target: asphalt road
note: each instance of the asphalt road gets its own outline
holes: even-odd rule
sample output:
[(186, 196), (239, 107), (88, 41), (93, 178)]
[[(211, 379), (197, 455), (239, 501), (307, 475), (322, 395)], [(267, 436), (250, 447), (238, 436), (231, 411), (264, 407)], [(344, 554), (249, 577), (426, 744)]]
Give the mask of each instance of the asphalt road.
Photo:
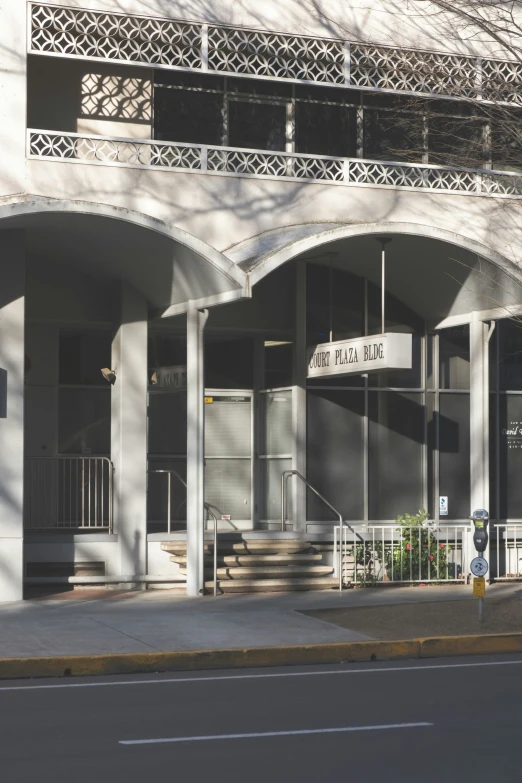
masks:
[(325, 667), (308, 667), (125, 677), (0, 682), (0, 780), (4, 783), (80, 783), (182, 781), (189, 783), (316, 783), (320, 781), (359, 783), (409, 781), (416, 783), (522, 781), (522, 656), (483, 657)]

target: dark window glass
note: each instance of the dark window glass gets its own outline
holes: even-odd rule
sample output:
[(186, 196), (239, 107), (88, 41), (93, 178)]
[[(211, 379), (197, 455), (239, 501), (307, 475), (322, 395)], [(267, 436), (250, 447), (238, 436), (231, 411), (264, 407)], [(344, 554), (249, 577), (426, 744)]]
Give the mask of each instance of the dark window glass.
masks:
[(110, 431), (111, 397), (110, 388), (107, 383), (107, 389), (85, 389), (63, 388), (59, 389), (59, 420), (58, 425), (59, 453), (66, 454), (91, 454), (106, 455), (110, 454)]
[(200, 144), (218, 145), (222, 143), (223, 129), (223, 95), (198, 91), (191, 91), (176, 89), (168, 89), (157, 86), (154, 93), (154, 138), (160, 140)]
[(424, 439), (424, 410), (421, 394), (386, 392), (369, 392), (369, 518), (375, 520), (394, 520), (399, 513), (416, 513), (422, 504), (423, 470), (422, 450)]
[(237, 100), (229, 100), (229, 146), (265, 150), (284, 151), (286, 146), (286, 105), (282, 105), (263, 103), (254, 103)]
[(482, 168), (485, 162), (486, 154), (484, 142), (484, 122), (473, 117), (467, 118), (457, 118), (449, 116), (431, 116), (428, 121), (429, 131), (428, 136), (429, 162), (434, 164), (475, 168)]
[(246, 78), (240, 79), (229, 78), (227, 84), (227, 89), (229, 93), (254, 95), (272, 96), (277, 98), (282, 97), (292, 98), (292, 86), (288, 84), (271, 81), (251, 79)]
[(334, 341), (348, 339), (363, 336), (364, 332), (364, 279), (338, 270), (332, 270), (332, 336)]
[(492, 164), (495, 169), (520, 172), (522, 169), (522, 115), (517, 122), (512, 122), (507, 118), (502, 118), (496, 121), (492, 120), (491, 131), (491, 148)]
[(182, 455), (186, 454), (187, 444), (187, 393), (182, 391), (172, 392), (150, 391), (148, 409), (148, 451), (152, 454), (169, 454)]
[(292, 384), (292, 371), (293, 349), (292, 343), (277, 344), (277, 341), (271, 342), (265, 342), (264, 360), (265, 374), (264, 388), (275, 388), (283, 386), (288, 386)]
[(439, 334), (439, 384), (441, 389), (470, 389), (470, 376), (469, 325), (463, 325), (447, 329), (441, 330)]
[(406, 114), (399, 112), (365, 108), (364, 115), (364, 157), (369, 159), (391, 161), (422, 162), (423, 151), (423, 124), (421, 115)]
[(187, 357), (186, 336), (162, 335), (154, 334), (149, 338), (148, 349), (148, 360), (149, 368), (155, 368), (187, 365)]
[[(308, 392), (307, 467), (309, 482), (348, 520), (361, 520), (363, 515), (363, 443), (364, 391), (321, 391), (317, 390)], [(334, 515), (313, 493), (308, 492), (308, 502), (307, 519), (319, 521), (335, 519)]]
[(224, 91), (224, 78), (210, 74), (192, 73), (157, 69), (154, 73), (154, 79), (155, 85), (174, 85), (179, 87), (183, 87), (204, 90), (209, 90)]
[(356, 110), (337, 105), (324, 105), (302, 102), (297, 102), (296, 107), (296, 151), (300, 153), (336, 156), (341, 157), (354, 157), (356, 153)]
[(307, 264), (307, 344), (312, 345), (330, 341), (330, 295), (331, 290), (330, 271), (328, 267), (312, 264)]
[(522, 519), (522, 396), (499, 394), (500, 416), (499, 425), (500, 437), (499, 469), (500, 489), (500, 506), (499, 510), (501, 519)]
[(440, 495), (448, 497), (448, 519), (467, 519), (470, 512), (470, 467), (469, 444), (470, 420), (470, 403), (468, 394), (441, 394), (439, 398), (439, 449)]
[(108, 332), (75, 332), (61, 331), (59, 341), (59, 383), (63, 385), (102, 385), (106, 383), (101, 374), (101, 368), (111, 368), (111, 353), (112, 335)]
[(522, 325), (517, 321), (506, 320), (499, 321), (497, 327), (499, 330), (499, 385), (501, 390), (510, 390), (514, 391), (522, 390)]
[(313, 101), (323, 101), (340, 104), (357, 106), (361, 105), (361, 92), (353, 90), (341, 89), (315, 85), (296, 84), (294, 87), (296, 100)]
[(253, 385), (253, 346), (250, 339), (222, 341), (208, 339), (205, 346), (205, 383), (208, 388), (217, 389), (251, 389)]

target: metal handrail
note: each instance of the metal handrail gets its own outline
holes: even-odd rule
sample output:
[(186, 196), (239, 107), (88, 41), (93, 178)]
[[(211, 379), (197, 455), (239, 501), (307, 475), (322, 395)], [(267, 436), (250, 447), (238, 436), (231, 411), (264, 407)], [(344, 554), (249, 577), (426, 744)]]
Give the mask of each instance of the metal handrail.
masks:
[[(295, 475), (335, 514), (339, 517), (340, 533), (345, 526), (357, 535), (355, 530), (349, 524), (344, 521), (340, 512), (322, 496), (320, 492), (300, 473), (296, 470), (283, 471), (281, 478), (281, 530), (283, 533), (285, 529), (286, 509), (286, 484), (289, 477)], [(342, 550), (341, 533), (339, 539), (339, 560), (338, 564), (339, 572), (339, 590), (342, 591)]]
[[(170, 518), (171, 506), (171, 475), (175, 476), (186, 489), (187, 487), (187, 483), (177, 471), (173, 469), (150, 469), (148, 473), (164, 473), (168, 474), (168, 495), (167, 502), (168, 524), (168, 533), (171, 533), (171, 522)], [(214, 544), (213, 567), (213, 594), (215, 598), (217, 595), (217, 560), (218, 538), (217, 532), (218, 526), (217, 517), (213, 512), (209, 504), (205, 502), (204, 507), (207, 512), (213, 518), (214, 524)]]

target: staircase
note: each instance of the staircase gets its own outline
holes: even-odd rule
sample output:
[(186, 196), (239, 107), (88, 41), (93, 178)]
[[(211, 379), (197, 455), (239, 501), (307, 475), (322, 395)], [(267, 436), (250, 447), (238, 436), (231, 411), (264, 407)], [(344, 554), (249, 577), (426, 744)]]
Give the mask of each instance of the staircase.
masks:
[[(218, 546), (217, 576), (218, 582), (218, 593), (283, 592), (318, 590), (326, 590), (338, 587), (338, 580), (333, 577), (333, 566), (323, 564), (322, 547), (296, 538), (248, 538), (242, 537), (238, 539), (220, 539)], [(170, 541), (161, 544), (162, 549), (170, 554), (170, 560), (179, 565), (181, 574), (186, 574), (186, 541)], [(204, 548), (205, 578), (205, 588), (210, 592), (213, 588), (213, 542), (206, 542)]]

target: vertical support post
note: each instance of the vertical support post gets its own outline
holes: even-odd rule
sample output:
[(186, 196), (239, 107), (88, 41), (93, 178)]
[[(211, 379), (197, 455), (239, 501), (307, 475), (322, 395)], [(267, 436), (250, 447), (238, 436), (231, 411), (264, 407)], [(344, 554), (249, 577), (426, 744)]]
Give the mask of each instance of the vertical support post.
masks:
[(204, 389), (204, 330), (209, 311), (190, 308), (187, 313), (187, 595), (196, 596), (204, 594)]
[(253, 424), (253, 463), (252, 470), (253, 492), (253, 507), (252, 520), (254, 529), (258, 528), (264, 509), (264, 470), (263, 463), (267, 463), (264, 467), (268, 468), (268, 460), (260, 460), (260, 455), (266, 447), (264, 443), (265, 410), (264, 397), (259, 391), (265, 387), (265, 374), (264, 361), (265, 355), (264, 337), (256, 337), (253, 341)]
[[(295, 335), (293, 357), (293, 390), (292, 423), (293, 440), (292, 455), (292, 469), (297, 471), (303, 476), (307, 477), (306, 452), (307, 445), (306, 426), (306, 364), (305, 360), (306, 350), (306, 263), (297, 263), (296, 268), (295, 291)], [(293, 480), (292, 487), (293, 530), (304, 533), (306, 529), (306, 502), (307, 488), (303, 481)]]
[(120, 551), (120, 574), (125, 575), (143, 575), (147, 573), (147, 518), (147, 371), (148, 305), (144, 296), (127, 284), (122, 282), (119, 289), (119, 323), (112, 345), (112, 368), (117, 376), (111, 392), (111, 457), (114, 464), (114, 509), (115, 529), (118, 534)]
[(24, 476), (24, 363), (25, 359), (24, 340), (25, 305), (25, 253), (23, 232), (18, 231), (4, 231), (2, 235), (0, 250), (2, 262), (1, 267), (0, 302), (0, 363), (2, 379), (0, 416), (0, 601), (16, 601), (23, 599), (23, 510), (24, 494), (23, 490)]
[[(489, 511), (489, 370), (487, 334), (489, 330), (487, 324), (479, 320), (473, 312), (470, 324), (470, 474), (471, 484), (470, 489), (471, 513), (476, 509), (483, 508)], [(489, 545), (483, 556), (489, 561)], [(474, 548), (471, 542), (472, 552)]]

